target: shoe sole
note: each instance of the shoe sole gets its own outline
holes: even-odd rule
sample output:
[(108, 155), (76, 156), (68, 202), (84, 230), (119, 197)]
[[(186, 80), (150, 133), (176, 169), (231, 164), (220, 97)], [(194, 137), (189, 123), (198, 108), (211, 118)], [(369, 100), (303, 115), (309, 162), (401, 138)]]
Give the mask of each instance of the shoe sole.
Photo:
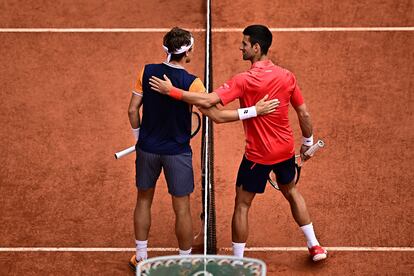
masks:
[(322, 253), (324, 254), (318, 254), (314, 256), (313, 256), (312, 260), (315, 262), (317, 262), (323, 260), (327, 258), (327, 253)]

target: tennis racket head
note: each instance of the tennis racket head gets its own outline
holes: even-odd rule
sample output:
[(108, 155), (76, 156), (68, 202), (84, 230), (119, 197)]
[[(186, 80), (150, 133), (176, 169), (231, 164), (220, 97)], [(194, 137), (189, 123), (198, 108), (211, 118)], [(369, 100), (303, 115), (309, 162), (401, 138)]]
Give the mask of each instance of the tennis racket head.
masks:
[(192, 111), (191, 120), (191, 138), (193, 138), (199, 131), (201, 127), (201, 115), (200, 117), (199, 113)]
[(274, 189), (279, 190), (280, 190), (280, 189), (276, 180), (276, 177), (273, 171), (271, 171), (269, 175), (268, 181), (269, 183)]

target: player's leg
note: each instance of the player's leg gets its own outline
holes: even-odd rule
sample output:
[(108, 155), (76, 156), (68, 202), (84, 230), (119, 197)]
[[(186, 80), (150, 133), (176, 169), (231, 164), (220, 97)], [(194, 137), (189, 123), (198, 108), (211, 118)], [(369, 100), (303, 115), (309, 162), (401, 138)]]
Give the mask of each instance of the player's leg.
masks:
[(292, 214), (296, 222), (300, 227), (305, 236), (307, 242), (307, 246), (311, 255), (312, 259), (315, 261), (324, 260), (327, 256), (327, 252), (324, 248), (320, 246), (319, 242), (316, 237), (313, 226), (305, 201), (303, 197), (296, 187), (294, 181), (286, 185), (279, 185), (280, 189), (285, 197), (289, 202)]
[(193, 237), (192, 222), (190, 207), (190, 195), (194, 190), (194, 177), (192, 165), (192, 152), (175, 155), (164, 155), (162, 158), (162, 163), (168, 187), (168, 191), (172, 197), (172, 203), (176, 218), (175, 229), (178, 242), (180, 255), (188, 255), (191, 253)]
[(192, 225), (192, 220), (190, 208), (190, 196), (189, 195), (185, 196), (177, 197), (172, 195), (172, 203), (174, 210), (176, 218), (175, 226), (175, 230), (179, 246), (180, 251), (180, 255), (189, 255), (191, 252), (193, 236)]
[(269, 166), (257, 164), (243, 157), (243, 159), (240, 165), (236, 182), (236, 192), (235, 205), (232, 220), (232, 236), (233, 254), (238, 257), (243, 257), (244, 249), (248, 236), (248, 232), (249, 228), (248, 223), (248, 213), (256, 193), (263, 193), (265, 188), (266, 183), (271, 167)]
[(146, 190), (140, 189), (138, 188), (136, 205), (134, 212), (134, 222), (135, 236), (137, 241), (145, 241), (147, 240), (150, 227), (151, 223), (151, 207), (154, 195), (155, 188), (151, 188)]
[(151, 189), (144, 190), (138, 189), (137, 198), (136, 204), (134, 212), (134, 225), (136, 244), (136, 252), (135, 259), (138, 263), (138, 261), (147, 259), (148, 236), (151, 223), (151, 208), (152, 202), (154, 195), (155, 188), (149, 188)]
[(298, 190), (295, 184), (295, 180), (293, 180), (287, 184), (283, 184), (278, 181), (280, 190), (285, 198), (287, 199), (290, 205), (292, 215), (297, 224), (300, 226), (306, 225), (311, 223), (311, 219), (304, 199), (300, 192)]
[(248, 192), (243, 190), (242, 186), (236, 187), (236, 192), (235, 205), (233, 214), (232, 219), (232, 238), (233, 254), (238, 257), (243, 257), (244, 252), (244, 248), (248, 237), (248, 232), (249, 228), (248, 223), (248, 214), (252, 203), (255, 196), (255, 193)]
[(316, 237), (306, 203), (303, 197), (295, 185), (297, 174), (294, 157), (290, 159), (274, 165), (274, 170), (276, 175), (280, 190), (289, 203), (290, 205), (292, 216), (303, 232), (307, 240), (307, 245), (314, 261), (325, 259), (327, 255), (327, 251), (321, 247)]
[(160, 156), (155, 154), (145, 152), (137, 148), (136, 172), (137, 199), (134, 214), (134, 225), (136, 244), (136, 254), (131, 258), (130, 265), (133, 269), (136, 267), (138, 261), (147, 258), (147, 253), (148, 235), (151, 223), (151, 207), (154, 195), (156, 182), (161, 172), (161, 167)]

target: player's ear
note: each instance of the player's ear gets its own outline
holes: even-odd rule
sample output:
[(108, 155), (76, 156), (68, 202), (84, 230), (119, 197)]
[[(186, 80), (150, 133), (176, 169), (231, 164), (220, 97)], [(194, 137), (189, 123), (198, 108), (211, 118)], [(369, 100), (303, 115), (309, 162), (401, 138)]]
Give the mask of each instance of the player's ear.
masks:
[(259, 44), (260, 43), (255, 43), (253, 47), (255, 53), (260, 53), (261, 49), (261, 48)]

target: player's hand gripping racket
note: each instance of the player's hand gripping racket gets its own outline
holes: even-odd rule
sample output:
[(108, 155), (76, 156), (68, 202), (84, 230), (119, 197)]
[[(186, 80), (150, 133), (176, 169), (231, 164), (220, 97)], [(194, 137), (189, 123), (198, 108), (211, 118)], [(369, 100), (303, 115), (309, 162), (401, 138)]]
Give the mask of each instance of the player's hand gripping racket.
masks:
[[(316, 151), (317, 151), (325, 146), (324, 142), (322, 140), (318, 140), (315, 144), (310, 147), (304, 154), (304, 155), (309, 156), (313, 156)], [(298, 182), (301, 168), (304, 162), (302, 160), (300, 155), (295, 155), (295, 163), (297, 170), (297, 176), (296, 183)], [(276, 180), (275, 175), (272, 171), (269, 175), (268, 181), (272, 187), (278, 190), (280, 190)]]
[[(199, 131), (201, 127), (201, 119), (200, 115), (196, 112), (192, 112), (191, 120), (191, 138), (193, 138)], [(119, 159), (134, 152), (135, 152), (135, 145), (132, 146), (116, 153), (115, 154), (115, 158), (118, 159)]]

